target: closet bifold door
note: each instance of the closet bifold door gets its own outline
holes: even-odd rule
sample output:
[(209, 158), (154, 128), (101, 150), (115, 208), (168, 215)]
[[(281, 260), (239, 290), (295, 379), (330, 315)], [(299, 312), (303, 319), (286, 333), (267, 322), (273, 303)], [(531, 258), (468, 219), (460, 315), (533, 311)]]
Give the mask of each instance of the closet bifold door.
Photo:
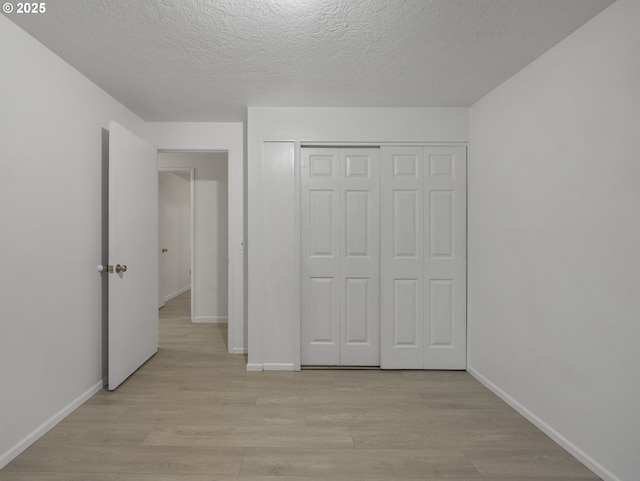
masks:
[(466, 147), (384, 146), (381, 150), (380, 192), (381, 206), (381, 367), (389, 369), (466, 369)]
[(379, 366), (379, 211), (378, 190), (379, 149), (375, 148), (302, 148), (301, 154), (301, 364), (328, 366)]
[(423, 192), (424, 178), (424, 147), (382, 147), (380, 180), (381, 190), (381, 367), (389, 369), (422, 369), (424, 364), (424, 304), (423, 300), (424, 228)]

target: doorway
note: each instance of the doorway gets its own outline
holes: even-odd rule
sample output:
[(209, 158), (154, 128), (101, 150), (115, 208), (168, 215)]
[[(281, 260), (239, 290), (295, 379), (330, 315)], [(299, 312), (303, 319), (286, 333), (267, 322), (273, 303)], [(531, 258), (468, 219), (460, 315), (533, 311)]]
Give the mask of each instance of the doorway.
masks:
[[(189, 283), (185, 283), (185, 261), (184, 234), (173, 233), (166, 238), (182, 242), (182, 246), (160, 245), (161, 266), (167, 264), (175, 269), (181, 269), (178, 282), (170, 295), (188, 291), (188, 285), (191, 290), (191, 320), (196, 323), (227, 323), (229, 315), (229, 248), (228, 153), (224, 151), (188, 151), (184, 152), (162, 151), (158, 155), (160, 172), (173, 175), (170, 182), (178, 186), (189, 181), (189, 220), (185, 220), (184, 203), (184, 189), (178, 206), (172, 206), (177, 211), (182, 211), (180, 218), (174, 225), (190, 225)], [(160, 286), (168, 281), (161, 279)], [(159, 235), (163, 243), (163, 233)], [(172, 216), (178, 217), (175, 211)], [(171, 274), (176, 277), (176, 271)]]
[[(165, 303), (191, 290), (192, 283), (194, 238), (194, 169), (161, 168), (158, 177), (159, 221), (159, 308), (164, 307)], [(189, 301), (190, 309), (189, 315), (193, 322), (193, 307)]]

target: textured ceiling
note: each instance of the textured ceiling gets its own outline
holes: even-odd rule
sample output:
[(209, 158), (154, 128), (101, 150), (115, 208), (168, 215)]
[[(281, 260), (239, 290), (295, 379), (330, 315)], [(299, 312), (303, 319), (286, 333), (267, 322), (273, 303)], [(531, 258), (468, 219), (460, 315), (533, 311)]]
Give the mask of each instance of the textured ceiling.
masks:
[(144, 119), (150, 121), (243, 121), (247, 106), (438, 107), (471, 105), (613, 2), (611, 0), (48, 0), (46, 14), (7, 15), (12, 20)]

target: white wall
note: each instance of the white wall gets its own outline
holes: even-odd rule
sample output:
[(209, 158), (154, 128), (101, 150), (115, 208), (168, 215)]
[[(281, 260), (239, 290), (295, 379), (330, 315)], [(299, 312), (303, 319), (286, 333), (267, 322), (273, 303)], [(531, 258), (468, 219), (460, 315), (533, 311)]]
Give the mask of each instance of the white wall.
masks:
[(248, 313), (249, 355), (248, 370), (291, 370), (299, 366), (299, 315), (299, 267), (296, 263), (299, 245), (295, 237), (298, 200), (295, 188), (295, 155), (300, 142), (369, 143), (399, 142), (466, 142), (468, 134), (468, 109), (462, 108), (276, 108), (248, 107), (248, 166), (249, 290)]
[[(158, 177), (159, 181), (158, 195), (159, 199), (159, 246), (161, 250), (160, 257), (160, 299), (162, 305), (171, 299), (191, 289), (191, 182), (189, 177), (170, 172), (160, 172)], [(166, 252), (161, 251), (166, 248)]]
[(159, 152), (159, 168), (194, 168), (194, 211), (195, 215), (194, 264), (194, 284), (192, 292), (194, 311), (192, 315), (194, 322), (227, 322), (228, 310), (228, 186), (227, 152)]
[(631, 481), (640, 479), (640, 348), (640, 250), (640, 162), (638, 151), (640, 116), (640, 1), (620, 0), (473, 106), (470, 111), (470, 139), (468, 369), (515, 405), (605, 479)]
[(115, 120), (135, 132), (142, 129), (142, 121), (6, 18), (0, 15), (0, 205), (0, 394), (0, 469), (72, 409), (102, 387), (105, 374), (105, 335), (102, 306), (102, 278), (96, 269), (102, 260), (102, 189), (103, 129), (107, 129), (109, 120)]
[(197, 122), (192, 123), (153, 122), (145, 124), (144, 138), (162, 151), (227, 151), (228, 160), (229, 216), (228, 220), (229, 238), (228, 244), (229, 252), (229, 278), (228, 287), (231, 291), (229, 295), (231, 300), (228, 306), (229, 332), (229, 351), (238, 354), (247, 353), (246, 287), (246, 255), (245, 244), (246, 240), (245, 187), (244, 124), (237, 122), (219, 123)]

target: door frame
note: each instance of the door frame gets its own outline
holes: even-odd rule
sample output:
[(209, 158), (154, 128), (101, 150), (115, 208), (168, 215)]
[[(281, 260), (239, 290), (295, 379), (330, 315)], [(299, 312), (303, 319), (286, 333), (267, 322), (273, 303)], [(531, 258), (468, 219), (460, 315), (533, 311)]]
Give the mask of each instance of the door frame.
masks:
[[(178, 149), (158, 148), (158, 154), (167, 153), (179, 154), (225, 152), (227, 156), (227, 224), (228, 231), (227, 236), (228, 247), (227, 254), (228, 267), (227, 280), (227, 322), (228, 330), (227, 337), (228, 353), (243, 354), (234, 350), (233, 338), (235, 329), (235, 323), (242, 320), (236, 319), (233, 303), (236, 294), (233, 279), (239, 266), (236, 265), (235, 256), (231, 255), (231, 250), (236, 243), (235, 233), (231, 228), (232, 198), (235, 193), (237, 179), (232, 178), (232, 170), (229, 155), (229, 149)], [(195, 230), (196, 226), (195, 213), (195, 168), (185, 167), (159, 167), (159, 171), (167, 171), (182, 172), (191, 171), (191, 228), (192, 232), (191, 245), (191, 322), (194, 322), (195, 310), (195, 296), (194, 292), (195, 280)]]
[[(190, 249), (190, 287), (191, 291), (190, 300), (190, 319), (192, 323), (194, 321), (195, 303), (195, 278), (194, 274), (195, 260), (195, 187), (194, 183), (195, 179), (195, 168), (177, 167), (159, 167), (158, 172), (161, 173), (188, 174), (190, 178), (189, 186), (190, 192), (190, 228), (189, 226), (190, 239), (189, 243)], [(164, 306), (164, 300), (162, 300), (162, 306)], [(159, 151), (160, 154), (165, 151)]]

